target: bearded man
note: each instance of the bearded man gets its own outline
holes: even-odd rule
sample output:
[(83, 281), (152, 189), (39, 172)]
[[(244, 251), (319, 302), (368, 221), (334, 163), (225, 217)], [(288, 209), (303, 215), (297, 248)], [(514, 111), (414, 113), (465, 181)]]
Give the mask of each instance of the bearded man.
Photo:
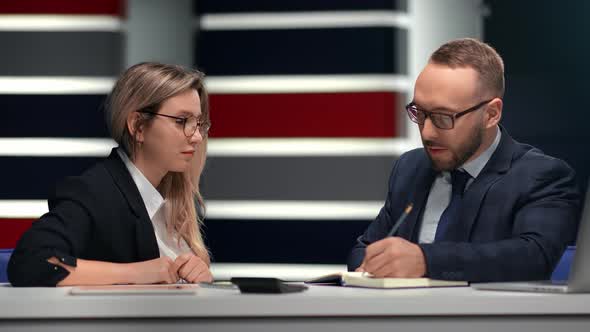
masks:
[[(404, 153), (395, 163), (391, 173), (386, 201), (376, 218), (357, 240), (348, 260), (348, 270), (364, 271), (379, 277), (428, 277), (436, 279), (479, 281), (547, 280), (567, 245), (575, 240), (578, 221), (580, 196), (573, 170), (563, 161), (546, 155), (534, 147), (516, 142), (500, 124), (503, 108), (504, 82), (504, 67), (502, 59), (492, 47), (472, 38), (449, 41), (434, 52), (415, 83), (413, 100), (405, 107), (410, 119), (417, 124), (424, 147)], [(388, 233), (409, 204), (413, 204), (413, 209), (394, 234), (389, 238)]]

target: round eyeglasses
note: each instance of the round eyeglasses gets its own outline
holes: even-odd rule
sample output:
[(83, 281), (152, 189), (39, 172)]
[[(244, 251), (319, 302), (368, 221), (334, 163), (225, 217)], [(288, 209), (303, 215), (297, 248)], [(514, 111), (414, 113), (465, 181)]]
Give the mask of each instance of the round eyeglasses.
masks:
[(175, 119), (175, 122), (180, 125), (183, 125), (183, 130), (185, 137), (192, 137), (198, 128), (200, 135), (206, 137), (211, 127), (211, 123), (197, 119), (195, 116), (181, 117), (174, 116), (143, 110), (145, 111), (136, 111), (139, 113), (150, 114), (152, 115), (165, 117)]

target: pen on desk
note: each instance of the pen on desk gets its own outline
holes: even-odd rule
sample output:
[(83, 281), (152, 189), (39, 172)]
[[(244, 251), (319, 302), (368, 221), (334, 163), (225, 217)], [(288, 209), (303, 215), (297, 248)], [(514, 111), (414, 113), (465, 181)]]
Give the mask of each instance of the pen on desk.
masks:
[(409, 214), (411, 211), (413, 207), (413, 205), (411, 202), (405, 209), (401, 216), (399, 217), (397, 221), (392, 228), (391, 228), (386, 237), (391, 237), (397, 230)]
[[(405, 209), (401, 216), (398, 219), (392, 228), (391, 228), (386, 237), (391, 237), (397, 230), (411, 211), (413, 207), (413, 203), (410, 203)], [(361, 240), (362, 236), (357, 237), (357, 243), (363, 246), (369, 245)]]

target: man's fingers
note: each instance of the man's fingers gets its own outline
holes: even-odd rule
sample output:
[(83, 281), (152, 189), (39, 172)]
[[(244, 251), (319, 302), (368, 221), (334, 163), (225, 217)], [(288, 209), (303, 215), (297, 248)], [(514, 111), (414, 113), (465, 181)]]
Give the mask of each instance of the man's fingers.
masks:
[(392, 257), (388, 257), (385, 253), (382, 253), (378, 255), (365, 262), (364, 266), (364, 270), (369, 273), (373, 274), (375, 273), (373, 272), (378, 270), (389, 263), (392, 259)]
[(393, 277), (395, 272), (393, 266), (393, 264), (386, 264), (382, 266), (370, 273), (375, 277), (381, 278), (386, 277)]
[(373, 257), (380, 254), (382, 252), (389, 246), (391, 245), (391, 238), (386, 238), (388, 239), (383, 239), (375, 242), (368, 246), (367, 247), (365, 251), (365, 257), (364, 261), (368, 261), (369, 260)]

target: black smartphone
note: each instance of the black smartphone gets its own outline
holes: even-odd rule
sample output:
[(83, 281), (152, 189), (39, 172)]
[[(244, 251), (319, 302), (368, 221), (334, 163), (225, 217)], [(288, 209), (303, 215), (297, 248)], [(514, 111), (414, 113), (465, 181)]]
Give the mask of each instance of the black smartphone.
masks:
[(247, 277), (235, 277), (231, 278), (231, 282), (237, 286), (242, 293), (286, 293), (301, 292), (309, 288), (305, 285), (299, 284), (286, 283), (279, 279), (275, 278)]

